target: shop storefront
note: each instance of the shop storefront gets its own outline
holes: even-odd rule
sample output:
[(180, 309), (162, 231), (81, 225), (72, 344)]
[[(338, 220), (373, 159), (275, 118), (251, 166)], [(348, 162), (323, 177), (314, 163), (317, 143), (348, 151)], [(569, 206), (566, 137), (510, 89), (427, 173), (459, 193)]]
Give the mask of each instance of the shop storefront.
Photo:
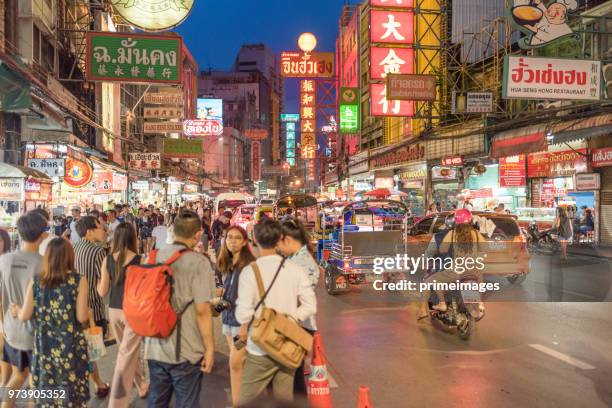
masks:
[[(598, 236), (601, 244), (611, 246), (612, 244), (612, 147), (598, 147), (591, 150), (591, 162), (593, 170), (597, 172), (600, 176), (600, 202), (599, 211), (595, 211), (595, 225), (598, 226), (599, 232)], [(612, 143), (609, 138), (606, 140), (599, 140), (598, 146), (604, 146)]]
[(500, 204), (504, 204), (505, 208), (511, 211), (515, 211), (518, 208), (526, 206), (526, 190), (525, 163), (524, 156), (514, 156), (516, 157), (503, 158), (499, 160), (499, 164), (487, 164), (480, 167), (471, 172), (465, 183), (465, 187), (469, 192), (470, 199), (474, 208), (480, 210), (487, 210), (492, 211)]
[(459, 207), (463, 199), (462, 197), (463, 183), (460, 179), (461, 175), (461, 171), (456, 168), (437, 166), (433, 166), (431, 169), (431, 181), (432, 201), (440, 211), (451, 211)]
[(410, 145), (398, 147), (397, 145), (387, 146), (370, 152), (369, 169), (374, 175), (374, 189), (387, 189), (391, 192), (397, 191), (401, 186), (399, 173), (401, 173), (401, 169), (407, 169), (416, 164), (423, 164), (425, 157), (425, 143), (418, 143)]
[(401, 201), (405, 203), (410, 209), (413, 215), (417, 217), (421, 217), (425, 215), (426, 207), (427, 164), (424, 162), (417, 164), (403, 167), (398, 170), (398, 190), (406, 194), (406, 197), (401, 197)]

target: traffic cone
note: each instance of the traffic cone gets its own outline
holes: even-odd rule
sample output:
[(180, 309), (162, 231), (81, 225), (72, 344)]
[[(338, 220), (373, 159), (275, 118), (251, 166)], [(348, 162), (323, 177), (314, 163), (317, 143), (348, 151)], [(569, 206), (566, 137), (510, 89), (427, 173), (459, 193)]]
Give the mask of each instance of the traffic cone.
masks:
[(316, 408), (333, 408), (332, 401), (324, 355), (323, 348), (320, 338), (320, 334), (318, 332), (314, 334), (313, 343), (313, 350), (310, 373), (308, 380), (308, 399), (311, 407)]
[(372, 404), (370, 400), (369, 392), (369, 388), (366, 386), (361, 386), (359, 389), (359, 395), (357, 408), (372, 408)]

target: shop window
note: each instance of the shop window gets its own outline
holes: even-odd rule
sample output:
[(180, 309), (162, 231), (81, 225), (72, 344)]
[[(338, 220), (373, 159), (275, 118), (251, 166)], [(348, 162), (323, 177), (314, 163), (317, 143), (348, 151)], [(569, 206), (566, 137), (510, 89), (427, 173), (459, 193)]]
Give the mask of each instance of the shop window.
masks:
[(50, 72), (54, 72), (55, 68), (55, 48), (49, 39), (43, 35), (41, 31), (34, 24), (33, 29), (33, 39), (32, 43), (33, 51), (33, 60), (37, 63), (44, 69)]

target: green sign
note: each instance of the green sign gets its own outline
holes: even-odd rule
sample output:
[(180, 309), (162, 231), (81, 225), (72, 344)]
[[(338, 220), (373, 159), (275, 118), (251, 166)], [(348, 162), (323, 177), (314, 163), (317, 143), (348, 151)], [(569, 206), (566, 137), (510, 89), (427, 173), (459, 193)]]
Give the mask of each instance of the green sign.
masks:
[(340, 129), (341, 133), (354, 133), (359, 132), (360, 127), (359, 124), (359, 105), (340, 105)]
[(300, 115), (298, 114), (281, 114), (281, 121), (284, 122), (299, 122), (300, 120)]
[(359, 105), (359, 88), (341, 87), (340, 90), (340, 105)]
[(164, 139), (163, 148), (163, 154), (165, 157), (176, 158), (201, 158), (203, 154), (203, 143), (202, 139)]
[(181, 82), (182, 66), (182, 38), (178, 36), (164, 36), (100, 32), (89, 32), (87, 38), (87, 80), (92, 81), (110, 81), (156, 83), (177, 83)]
[(295, 158), (287, 158), (287, 163), (291, 166), (295, 166), (296, 162), (295, 163)]

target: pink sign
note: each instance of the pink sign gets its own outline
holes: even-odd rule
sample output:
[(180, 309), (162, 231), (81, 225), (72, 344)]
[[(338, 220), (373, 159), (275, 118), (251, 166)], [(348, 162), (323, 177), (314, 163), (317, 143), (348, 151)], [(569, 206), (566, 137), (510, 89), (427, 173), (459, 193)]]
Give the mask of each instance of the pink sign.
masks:
[(405, 48), (393, 48), (371, 47), (370, 51), (371, 67), (371, 79), (385, 79), (388, 73), (397, 74), (409, 74), (413, 73), (414, 63), (414, 50)]
[(371, 0), (370, 2), (371, 6), (387, 7), (402, 8), (413, 8), (414, 6), (414, 0)]
[(220, 136), (223, 132), (223, 125), (220, 120), (210, 119), (204, 120), (185, 120), (183, 123), (183, 134), (186, 136)]
[(371, 116), (397, 116), (410, 117), (414, 115), (414, 101), (394, 100), (391, 101), (386, 99), (386, 84), (376, 84), (372, 83), (370, 88), (371, 98)]
[(412, 44), (414, 39), (414, 14), (411, 12), (399, 11), (373, 10), (370, 15), (371, 19), (370, 40), (373, 43), (406, 44)]

